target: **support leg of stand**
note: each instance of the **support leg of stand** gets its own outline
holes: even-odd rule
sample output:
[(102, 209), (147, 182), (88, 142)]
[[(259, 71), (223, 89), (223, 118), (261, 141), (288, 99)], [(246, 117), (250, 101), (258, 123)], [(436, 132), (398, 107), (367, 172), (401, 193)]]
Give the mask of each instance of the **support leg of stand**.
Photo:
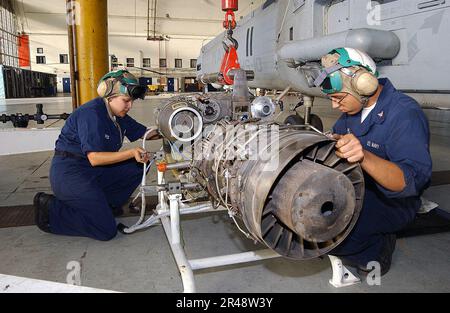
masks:
[(171, 244), (180, 244), (181, 242), (180, 217), (179, 206), (179, 202), (181, 199), (181, 194), (171, 194), (173, 195), (169, 195), (170, 210), (171, 232)]
[(174, 232), (171, 228), (171, 220), (167, 217), (162, 217), (161, 221), (173, 254), (179, 271), (181, 276), (183, 287), (183, 293), (192, 293), (196, 292), (194, 274), (181, 243), (175, 243), (174, 245), (171, 235)]
[(360, 278), (357, 277), (352, 273), (343, 265), (342, 260), (335, 256), (329, 255), (330, 260), (332, 267), (333, 274), (332, 279), (329, 280), (330, 284), (337, 288), (345, 287), (357, 284), (361, 282)]

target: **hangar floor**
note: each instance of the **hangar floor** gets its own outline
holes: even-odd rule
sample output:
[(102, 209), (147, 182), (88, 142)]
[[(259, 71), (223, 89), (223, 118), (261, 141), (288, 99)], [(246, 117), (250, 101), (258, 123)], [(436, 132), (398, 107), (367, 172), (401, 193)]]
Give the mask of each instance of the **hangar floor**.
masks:
[[(81, 265), (81, 282), (83, 286), (126, 292), (182, 292), (181, 281), (163, 230), (158, 226), (129, 236), (119, 235), (111, 242), (98, 242), (90, 239), (49, 235), (41, 232), (35, 226), (0, 229), (0, 273), (64, 283), (69, 271), (65, 268), (70, 261), (78, 261)], [(450, 232), (431, 235), (399, 239), (391, 271), (381, 280), (381, 286), (370, 286), (366, 283), (342, 289), (335, 289), (327, 282), (331, 277), (331, 267), (327, 258), (301, 262), (295, 262), (280, 258), (211, 270), (196, 272), (197, 291), (202, 292), (444, 292), (450, 292)], [(241, 252), (260, 248), (244, 237), (231, 222), (227, 215), (222, 213), (183, 218), (182, 223), (185, 248), (190, 258), (200, 258)], [(30, 204), (36, 191), (50, 191), (48, 173), (52, 155), (51, 151), (11, 156), (0, 156), (0, 214), (3, 207)], [(431, 149), (436, 172), (450, 171), (450, 111), (425, 110), (430, 122), (432, 137)], [(0, 104), (0, 114), (23, 113), (35, 113), (35, 103), (43, 103), (45, 113), (53, 114), (71, 111), (70, 98), (53, 98), (49, 99), (26, 99), (8, 100)], [(143, 124), (154, 126), (153, 109), (161, 101), (161, 97), (155, 97), (136, 103), (131, 115)], [(440, 204), (440, 208), (450, 212), (450, 184), (431, 187), (425, 194), (426, 198)], [(330, 128), (339, 113), (331, 111), (329, 103), (319, 100), (315, 104), (315, 112), (323, 118), (326, 130)], [(53, 124), (50, 120), (44, 126), (62, 127), (63, 121)], [(131, 225), (136, 218), (125, 218), (118, 221)], [(153, 151), (159, 148), (159, 142), (154, 142), (149, 149)], [(13, 127), (9, 124), (0, 124), (0, 128)], [(31, 122), (30, 127), (37, 125)]]

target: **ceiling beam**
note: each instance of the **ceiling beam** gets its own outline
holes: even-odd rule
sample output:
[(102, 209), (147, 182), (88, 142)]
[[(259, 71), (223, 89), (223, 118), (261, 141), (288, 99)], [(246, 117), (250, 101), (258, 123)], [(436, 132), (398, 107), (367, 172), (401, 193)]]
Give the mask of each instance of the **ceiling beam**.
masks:
[[(207, 19), (191, 18), (177, 17), (157, 16), (156, 19), (159, 20), (164, 20), (182, 22), (190, 21), (193, 22), (216, 23), (219, 23), (221, 26), (222, 20), (218, 19)], [(147, 17), (146, 16), (142, 16), (120, 15), (110, 14), (109, 13), (108, 18), (113, 18), (134, 19), (147, 19)], [(30, 14), (51, 15), (66, 15), (66, 13), (62, 13), (40, 12), (25, 12), (25, 14)]]

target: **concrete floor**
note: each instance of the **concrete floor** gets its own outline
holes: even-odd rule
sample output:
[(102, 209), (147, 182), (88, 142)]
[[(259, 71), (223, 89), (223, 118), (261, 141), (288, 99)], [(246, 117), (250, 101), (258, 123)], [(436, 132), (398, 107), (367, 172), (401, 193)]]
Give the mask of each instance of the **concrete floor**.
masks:
[[(161, 225), (129, 236), (119, 235), (111, 242), (98, 242), (90, 239), (58, 236), (42, 233), (36, 227), (0, 228), (0, 273), (65, 283), (69, 271), (65, 268), (70, 261), (78, 261), (81, 265), (81, 282), (83, 286), (129, 292), (181, 292), (183, 287)], [(381, 286), (371, 287), (366, 283), (343, 289), (335, 289), (327, 282), (331, 277), (331, 269), (327, 258), (310, 261), (296, 262), (283, 259), (277, 259), (196, 272), (197, 291), (202, 292), (450, 292), (450, 233), (439, 234), (398, 240), (391, 271), (381, 281)], [(200, 258), (235, 253), (263, 248), (255, 245), (238, 232), (225, 213), (183, 218), (182, 224), (185, 247), (189, 258)], [(48, 174), (52, 153), (47, 151), (37, 153), (0, 157), (0, 215), (2, 206), (30, 204), (36, 191), (50, 191)], [(450, 170), (450, 111), (425, 110), (431, 124), (432, 140), (431, 148), (434, 164), (434, 171)], [(35, 113), (35, 103), (44, 103), (44, 112), (51, 114), (71, 111), (70, 97), (47, 99), (23, 99), (0, 102), (0, 113)], [(161, 98), (153, 98), (136, 103), (131, 115), (145, 125), (154, 125), (153, 110)], [(425, 194), (425, 198), (439, 203), (441, 208), (450, 211), (450, 185), (431, 187)], [(329, 129), (339, 114), (331, 110), (328, 103), (318, 100), (314, 109), (324, 120), (325, 128)], [(43, 126), (61, 127), (64, 122), (50, 122)], [(134, 217), (118, 220), (131, 225), (134, 221)], [(159, 142), (154, 142), (149, 149), (153, 151), (159, 148)], [(12, 126), (9, 124), (0, 124), (0, 128)], [(31, 122), (30, 127), (37, 125)]]

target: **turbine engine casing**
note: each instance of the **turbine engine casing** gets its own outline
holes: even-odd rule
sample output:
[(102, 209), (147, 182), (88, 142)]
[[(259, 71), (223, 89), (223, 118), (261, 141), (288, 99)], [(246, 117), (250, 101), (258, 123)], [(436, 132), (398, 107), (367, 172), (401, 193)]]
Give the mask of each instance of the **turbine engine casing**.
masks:
[(201, 136), (203, 129), (203, 119), (201, 113), (192, 100), (187, 97), (178, 97), (176, 98), (172, 98), (168, 101), (164, 103), (158, 108), (155, 111), (156, 122), (159, 130), (164, 137), (171, 141), (190, 142)]
[[(275, 124), (231, 123), (222, 122), (216, 125), (208, 137), (197, 143), (195, 150), (202, 149), (203, 157), (195, 160), (193, 164), (194, 171), (200, 171), (196, 181), (206, 187), (211, 197), (241, 218), (251, 236), (274, 250), (283, 256), (294, 259), (311, 259), (326, 254), (342, 242), (350, 232), (355, 224), (361, 210), (364, 190), (364, 181), (362, 171), (358, 164), (350, 164), (335, 155), (335, 141), (317, 133), (288, 126), (279, 126)], [(263, 144), (259, 143), (258, 134), (267, 136)]]

